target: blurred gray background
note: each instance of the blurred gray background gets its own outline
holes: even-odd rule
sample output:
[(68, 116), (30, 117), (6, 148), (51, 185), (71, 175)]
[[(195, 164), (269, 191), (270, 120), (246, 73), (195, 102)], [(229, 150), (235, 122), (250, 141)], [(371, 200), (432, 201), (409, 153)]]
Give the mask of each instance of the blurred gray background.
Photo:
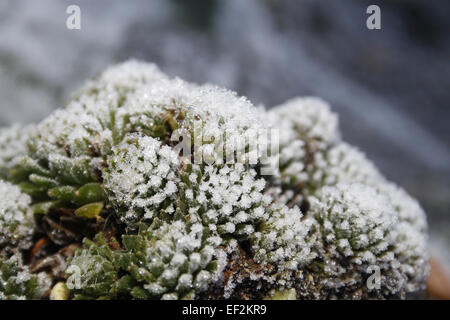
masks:
[[(110, 64), (133, 57), (157, 63), (167, 73), (200, 83), (211, 82), (230, 88), (248, 97), (256, 104), (272, 106), (298, 95), (316, 95), (328, 100), (339, 115), (344, 138), (364, 150), (390, 179), (401, 185), (421, 201), (429, 216), (432, 249), (450, 266), (450, 111), (450, 1), (405, 0), (377, 1), (349, 0), (181, 0), (121, 1), (1, 0), (0, 5), (0, 127), (16, 122), (26, 123), (39, 121), (54, 109), (63, 105), (69, 94), (86, 80)], [(66, 25), (66, 9), (71, 3), (81, 7), (81, 30), (67, 30)], [(381, 9), (381, 30), (367, 30), (366, 25), (368, 4), (378, 4)]]

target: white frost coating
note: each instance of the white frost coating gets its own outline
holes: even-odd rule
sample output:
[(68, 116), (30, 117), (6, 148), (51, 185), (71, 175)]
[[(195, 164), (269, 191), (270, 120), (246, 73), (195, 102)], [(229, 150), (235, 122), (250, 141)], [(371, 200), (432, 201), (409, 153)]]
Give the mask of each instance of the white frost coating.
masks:
[(161, 298), (161, 300), (178, 300), (178, 295), (175, 293), (171, 293), (169, 294), (164, 294)]
[(172, 203), (176, 198), (180, 179), (177, 175), (179, 163), (178, 155), (168, 146), (164, 146), (156, 139), (149, 137), (142, 137), (136, 134), (130, 134), (114, 150), (114, 154), (108, 161), (108, 168), (104, 175), (104, 184), (109, 193), (111, 202), (119, 208), (127, 208), (122, 217), (124, 221), (130, 221), (135, 222), (142, 218), (149, 220), (164, 211), (172, 213)]
[[(199, 86), (179, 79), (170, 79), (161, 73), (155, 65), (130, 61), (112, 67), (90, 82), (71, 100), (65, 109), (57, 110), (39, 125), (39, 143), (44, 144), (48, 143), (54, 146), (63, 143), (66, 151), (70, 150), (71, 156), (77, 156), (81, 153), (86, 154), (86, 144), (107, 155), (111, 146), (121, 141), (124, 132), (142, 131), (165, 118), (168, 112), (182, 113), (183, 117), (179, 119), (181, 129), (187, 129), (191, 135), (198, 135), (194, 131), (196, 124), (203, 135), (199, 137), (201, 145), (197, 145), (198, 151), (204, 150), (207, 156), (210, 149), (214, 146), (210, 141), (212, 137), (216, 137), (216, 144), (226, 142), (226, 148), (244, 149), (248, 142), (241, 146), (242, 138), (248, 136), (250, 140), (262, 127), (257, 110), (246, 98), (237, 96), (234, 92), (210, 85)], [(215, 159), (219, 162), (223, 160), (223, 155), (218, 154)], [(39, 155), (43, 158), (49, 147)], [(209, 152), (216, 155), (215, 149)], [(55, 146), (53, 153), (58, 151)]]
[(44, 272), (41, 272), (37, 274), (31, 274), (28, 269), (28, 267), (24, 265), (21, 255), (16, 253), (7, 259), (2, 260), (0, 259), (0, 300), (15, 300), (38, 299), (42, 297), (45, 292), (50, 288), (52, 281), (48, 275)]
[(228, 150), (239, 150), (243, 158), (256, 149), (252, 144), (250, 150), (244, 150), (256, 134), (263, 129), (257, 110), (245, 97), (238, 97), (235, 92), (210, 85), (198, 85), (186, 82), (178, 79), (160, 81), (150, 86), (139, 87), (130, 96), (130, 100), (119, 110), (119, 115), (131, 115), (131, 122), (150, 125), (154, 122), (153, 118), (157, 116), (162, 117), (170, 110), (174, 110), (183, 114), (183, 119), (179, 121), (179, 128), (181, 132), (188, 132), (194, 139), (194, 146), (198, 155), (203, 152), (203, 159), (213, 158), (218, 165), (223, 162), (224, 154), (218, 152), (218, 146), (224, 147)]
[(36, 131), (34, 125), (24, 126), (17, 124), (6, 128), (0, 128), (0, 177), (6, 177), (8, 173), (9, 169), (13, 167), (19, 157), (25, 155), (27, 151), (27, 147), (26, 143), (30, 136)]
[(365, 155), (355, 147), (343, 142), (342, 142), (328, 150), (315, 152), (313, 161), (307, 166), (306, 170), (308, 177), (305, 181), (308, 187), (304, 192), (312, 193), (324, 186), (334, 185), (338, 183), (354, 183), (358, 182), (371, 185), (376, 185), (385, 181), (385, 179), (371, 161), (367, 159)]
[(93, 288), (98, 283), (103, 282), (107, 277), (105, 274), (111, 271), (112, 267), (109, 261), (104, 257), (99, 257), (97, 252), (96, 252), (91, 248), (77, 251), (72, 259), (71, 259), (69, 268), (65, 269), (68, 276), (68, 284), (74, 287), (70, 289)]
[(82, 95), (87, 94), (98, 94), (99, 97), (107, 99), (111, 98), (116, 94), (122, 94), (129, 90), (133, 90), (137, 87), (164, 79), (168, 77), (154, 64), (147, 63), (132, 59), (125, 62), (109, 67), (95, 78), (89, 81), (80, 89), (74, 94), (73, 99), (76, 99)]
[(201, 173), (200, 179), (191, 181), (187, 190), (196, 195), (193, 199), (187, 201), (188, 206), (200, 212), (205, 212), (202, 218), (203, 223), (215, 225), (220, 234), (227, 233), (247, 237), (254, 231), (252, 224), (261, 219), (263, 220), (268, 218), (268, 211), (264, 203), (262, 192), (265, 186), (265, 181), (262, 179), (256, 179), (256, 171), (246, 169), (243, 165), (239, 163), (233, 166), (225, 167), (206, 166), (202, 169), (194, 164), (193, 169), (193, 173)]
[(427, 241), (428, 243), (426, 214), (420, 206), (418, 202), (410, 196), (401, 188), (391, 183), (387, 183), (378, 187), (379, 192), (385, 194), (394, 208), (397, 214), (398, 222), (392, 235), (392, 239), (395, 244), (394, 252), (400, 263), (399, 266), (400, 270), (410, 278), (414, 280), (406, 283), (408, 292), (424, 289), (419, 285), (427, 278), (429, 270), (428, 263), (428, 254)]
[(17, 245), (22, 248), (26, 248), (29, 247), (35, 224), (33, 214), (30, 208), (31, 198), (20, 191), (19, 187), (0, 180), (0, 193), (1, 197), (0, 206), (0, 244), (7, 243)]
[[(79, 90), (64, 109), (55, 112), (38, 126), (38, 132), (30, 141), (28, 164), (55, 183), (82, 185), (96, 179), (103, 184), (118, 215), (134, 232), (135, 223), (142, 220), (153, 225), (147, 230), (140, 229), (137, 235), (123, 235), (129, 240), (126, 254), (140, 260), (134, 267), (140, 283), (151, 296), (163, 299), (175, 299), (210, 288), (223, 278), (223, 272), (244, 239), (250, 242), (247, 254), (266, 271), (251, 271), (240, 280), (265, 281), (270, 285), (288, 288), (299, 284), (297, 276), (315, 276), (320, 282), (312, 295), (320, 298), (322, 288), (330, 288), (335, 292), (358, 283), (366, 265), (380, 264), (388, 293), (418, 290), (426, 277), (426, 219), (421, 207), (402, 190), (388, 183), (359, 150), (340, 141), (337, 117), (320, 98), (296, 98), (262, 115), (248, 100), (226, 90), (209, 85), (201, 86), (165, 76), (155, 65), (131, 61), (110, 68)], [(280, 129), (280, 153), (271, 156), (279, 158), (281, 179), (278, 174), (266, 180), (259, 177), (256, 171), (241, 164), (224, 164), (225, 156), (236, 151), (240, 161), (254, 153), (255, 144), (250, 144), (267, 124)], [(72, 263), (81, 267), (86, 289), (97, 284), (97, 280), (107, 283), (117, 280), (112, 272), (103, 280), (95, 278), (108, 264), (101, 252), (86, 250), (76, 255)], [(1, 210), (0, 230), (5, 229), (6, 221), (20, 221), (19, 232), (28, 211), (29, 199), (0, 204), (14, 210)], [(177, 129), (192, 138), (194, 155), (182, 158), (169, 137)], [(20, 138), (17, 127), (9, 135), (0, 135), (0, 171), (12, 158), (13, 152), (1, 145)], [(238, 283), (238, 278), (225, 285), (225, 295), (231, 296)], [(205, 161), (215, 160), (214, 164), (194, 162), (201, 152)], [(296, 204), (301, 204), (305, 209), (304, 216)], [(90, 175), (101, 170), (103, 177)], [(256, 159), (261, 163), (262, 155), (256, 152)], [(3, 192), (1, 183), (0, 192), (12, 196), (9, 190)], [(133, 239), (143, 245), (133, 247)]]
[[(327, 146), (331, 145), (340, 140), (340, 135), (338, 127), (338, 118), (336, 114), (331, 112), (329, 104), (322, 99), (315, 97), (299, 97), (288, 101), (270, 110), (268, 115), (271, 119), (272, 123), (283, 130), (291, 131), (290, 136), (307, 142), (311, 140), (316, 140), (321, 149)], [(286, 141), (282, 138), (281, 144)], [(287, 138), (288, 132), (285, 137)]]
[(417, 200), (413, 198), (409, 195), (404, 190), (393, 183), (387, 183), (378, 185), (378, 190), (386, 195), (398, 213), (399, 221), (408, 223), (412, 225), (416, 230), (423, 232), (427, 231), (427, 226), (426, 215)]

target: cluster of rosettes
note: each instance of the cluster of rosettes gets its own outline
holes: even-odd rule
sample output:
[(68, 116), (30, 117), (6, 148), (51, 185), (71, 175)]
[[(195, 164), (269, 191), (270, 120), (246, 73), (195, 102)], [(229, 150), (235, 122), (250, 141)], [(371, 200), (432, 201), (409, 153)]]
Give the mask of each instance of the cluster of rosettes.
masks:
[[(249, 158), (250, 153), (259, 157), (258, 151), (250, 142), (263, 127), (256, 109), (244, 98), (237, 97), (235, 93), (209, 85), (199, 86), (165, 76), (154, 66), (132, 61), (109, 69), (77, 92), (65, 108), (55, 112), (37, 126), (37, 130), (28, 141), (26, 153), (15, 162), (11, 171), (11, 180), (20, 185), (22, 190), (31, 196), (33, 213), (45, 215), (60, 209), (72, 211), (80, 218), (108, 218), (108, 214), (119, 219), (124, 226), (126, 236), (140, 236), (147, 231), (137, 228), (140, 223), (152, 224), (155, 218), (162, 219), (173, 228), (183, 220), (201, 226), (209, 235), (213, 252), (221, 245), (229, 251), (240, 241), (248, 240), (261, 220), (269, 218), (267, 208), (272, 200), (263, 194), (265, 182), (254, 169), (249, 169), (246, 164), (235, 163)], [(177, 147), (180, 143), (193, 151), (193, 155), (181, 156)], [(88, 280), (81, 283), (87, 288), (92, 270), (81, 273)], [(206, 266), (200, 264), (203, 271), (197, 282), (206, 278)], [(127, 249), (123, 239), (119, 235), (120, 249)], [(234, 163), (228, 164), (230, 154)], [(215, 275), (211, 281), (223, 277)], [(146, 236), (140, 241), (151, 241)], [(85, 296), (95, 296), (92, 291)], [(196, 285), (197, 292), (202, 286)]]
[[(426, 236), (426, 220), (421, 207), (402, 190), (387, 182), (370, 161), (355, 148), (341, 141), (337, 117), (325, 102), (317, 98), (297, 98), (267, 112), (255, 108), (247, 99), (238, 97), (235, 93), (209, 85), (200, 86), (166, 76), (154, 65), (131, 61), (110, 68), (89, 82), (74, 95), (65, 108), (56, 111), (33, 129), (23, 130), (17, 127), (0, 131), (0, 176), (16, 185), (0, 183), (11, 201), (0, 201), (0, 240), (22, 249), (36, 230), (32, 213), (39, 215), (41, 233), (70, 235), (54, 245), (78, 244), (84, 236), (83, 246), (69, 261), (65, 279), (72, 299), (190, 299), (202, 297), (255, 297), (338, 298), (403, 297), (408, 293), (422, 290), (427, 273)], [(279, 152), (266, 153), (263, 149), (273, 137), (261, 141), (261, 130), (279, 128)], [(382, 286), (367, 287), (368, 267), (380, 267)], [(264, 176), (260, 168), (279, 162), (273, 176)], [(84, 223), (97, 230), (95, 235), (79, 227)]]
[[(174, 146), (193, 142), (194, 154), (202, 159), (213, 159), (217, 165), (225, 161), (228, 152), (239, 150), (238, 156), (244, 158), (256, 151), (247, 143), (239, 145), (240, 139), (247, 134), (250, 139), (262, 128), (256, 110), (247, 99), (237, 97), (235, 93), (208, 85), (200, 86), (188, 83), (178, 79), (170, 79), (164, 75), (153, 65), (131, 61), (107, 70), (96, 79), (91, 81), (74, 96), (65, 108), (56, 111), (39, 124), (36, 131), (28, 141), (26, 154), (15, 162), (13, 170), (10, 170), (11, 180), (22, 185), (26, 192), (33, 196), (34, 203), (43, 203), (38, 208), (50, 208), (60, 206), (63, 200), (65, 206), (81, 206), (74, 197), (75, 191), (89, 184), (102, 183), (104, 171), (110, 158), (129, 134), (138, 134), (160, 140), (162, 144)], [(103, 201), (106, 193), (93, 198), (92, 203)], [(48, 191), (56, 188), (52, 193)]]
[(40, 211), (63, 205), (78, 207), (82, 205), (103, 201), (103, 194), (94, 191), (94, 199), (75, 199), (77, 195), (90, 192), (83, 192), (82, 188), (89, 189), (89, 185), (102, 182), (102, 171), (107, 157), (111, 152), (111, 147), (121, 141), (127, 132), (134, 130), (128, 120), (117, 116), (118, 109), (127, 101), (127, 97), (139, 86), (149, 85), (156, 80), (166, 77), (154, 66), (132, 61), (107, 70), (96, 79), (89, 82), (73, 96), (65, 108), (57, 110), (38, 125), (35, 132), (28, 140), (27, 149), (23, 157), (17, 158), (10, 173), (10, 179), (16, 183), (20, 183), (24, 191), (32, 195), (34, 204), (42, 204), (35, 207)]
[(157, 139), (139, 134), (128, 134), (122, 143), (117, 146), (108, 161), (104, 176), (104, 185), (109, 194), (109, 199), (123, 222), (129, 225), (138, 222), (150, 222), (155, 217), (170, 219), (182, 215), (196, 216), (201, 223), (220, 234), (229, 234), (242, 238), (246, 238), (255, 231), (254, 226), (257, 222), (268, 217), (265, 207), (269, 206), (272, 200), (269, 196), (263, 194), (266, 183), (263, 178), (257, 178), (257, 172), (253, 169), (247, 169), (242, 163), (205, 165), (201, 164), (192, 164), (189, 158), (182, 158), (169, 146), (163, 144)]
[[(426, 217), (420, 205), (400, 188), (387, 181), (374, 165), (356, 148), (340, 140), (336, 118), (320, 100), (313, 100), (322, 106), (317, 107), (317, 113), (311, 112), (311, 102), (306, 99), (295, 99), (280, 107), (276, 107), (269, 113), (278, 114), (279, 123), (286, 128), (284, 135), (288, 137), (280, 145), (280, 155), (291, 155), (280, 161), (280, 185), (284, 187), (279, 197), (288, 203), (301, 205), (305, 217), (313, 220), (312, 232), (308, 233), (314, 243), (313, 250), (317, 255), (311, 265), (315, 267), (312, 275), (315, 282), (315, 289), (301, 287), (298, 291), (300, 295), (317, 298), (331, 297), (335, 298), (400, 297), (423, 290), (428, 272), (426, 241)], [(377, 267), (381, 270), (380, 286), (369, 287), (366, 282), (368, 278)], [(303, 127), (298, 123), (309, 124), (316, 123), (315, 130), (299, 129)], [(300, 145), (304, 146), (304, 152), (295, 154), (294, 150)], [(297, 120), (303, 117), (307, 119)]]
[(340, 135), (338, 127), (338, 119), (337, 115), (331, 112), (330, 107), (324, 100), (314, 97), (306, 97), (302, 98), (296, 98), (288, 101), (281, 105), (274, 107), (269, 113), (273, 123), (276, 127), (284, 128), (282, 136), (286, 139), (281, 138), (280, 145), (288, 145), (292, 138), (300, 138), (307, 144), (311, 144), (311, 148), (319, 149), (324, 149), (335, 142), (340, 140)]
[[(207, 290), (209, 285), (222, 277), (222, 272), (226, 264), (226, 254), (218, 247), (217, 238), (199, 223), (188, 223), (179, 219), (171, 224), (156, 220), (151, 227), (138, 235), (124, 236), (125, 247), (132, 253), (145, 252), (141, 257), (133, 255), (131, 259), (138, 258), (138, 260), (133, 262), (134, 273), (140, 275), (145, 282), (144, 287), (147, 298), (176, 299), (181, 298), (194, 298), (196, 293)], [(145, 265), (147, 270), (141, 270), (140, 265)]]

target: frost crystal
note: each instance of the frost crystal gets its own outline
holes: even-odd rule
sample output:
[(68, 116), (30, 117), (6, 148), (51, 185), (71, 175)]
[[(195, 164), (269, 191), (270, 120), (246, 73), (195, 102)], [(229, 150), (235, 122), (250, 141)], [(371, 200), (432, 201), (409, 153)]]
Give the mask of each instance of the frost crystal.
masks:
[(359, 184), (339, 184), (334, 187), (324, 187), (319, 193), (318, 198), (310, 198), (311, 212), (319, 223), (324, 242), (330, 248), (337, 251), (345, 256), (356, 256), (358, 261), (367, 262), (372, 264), (376, 263), (376, 257), (386, 250), (390, 246), (387, 242), (387, 234), (397, 222), (397, 218), (387, 197), (378, 193), (375, 189), (365, 185)]
[(424, 289), (424, 284), (427, 278), (429, 270), (428, 262), (427, 233), (427, 225), (425, 213), (416, 200), (412, 198), (401, 188), (393, 184), (389, 183), (379, 187), (379, 192), (385, 194), (394, 208), (398, 218), (398, 222), (392, 237), (395, 244), (394, 249), (396, 257), (400, 263), (399, 267), (402, 273), (406, 275), (408, 279), (406, 283), (406, 292), (413, 292)]
[[(187, 144), (192, 140), (195, 144), (186, 146), (189, 152), (193, 150), (191, 162), (222, 164), (228, 160), (229, 155), (235, 156), (234, 161), (247, 160), (255, 154), (258, 161), (258, 150), (251, 141), (263, 127), (256, 110), (247, 99), (239, 97), (233, 92), (209, 85), (200, 86), (188, 83), (180, 79), (170, 79), (161, 73), (157, 66), (131, 61), (111, 68), (90, 82), (75, 95), (65, 108), (56, 111), (38, 125), (37, 133), (32, 136), (26, 156), (19, 162), (14, 181), (27, 182), (43, 191), (42, 200), (60, 200), (59, 196), (46, 198), (47, 189), (68, 186), (78, 189), (89, 183), (101, 183), (103, 179), (102, 174), (111, 155), (118, 152), (117, 148), (129, 134), (136, 133), (159, 140), (162, 145), (170, 146), (178, 154), (183, 143)], [(154, 201), (160, 201), (164, 196), (160, 193), (155, 195)], [(170, 183), (166, 192), (174, 192), (174, 185)], [(152, 183), (158, 184), (156, 175)], [(77, 204), (76, 199), (71, 199), (72, 203)]]
[(193, 165), (190, 177), (194, 178), (187, 183), (186, 190), (192, 192), (193, 196), (187, 203), (191, 210), (198, 213), (200, 221), (207, 225), (214, 225), (219, 234), (230, 234), (240, 238), (248, 238), (254, 231), (257, 222), (268, 218), (267, 206), (262, 192), (265, 186), (265, 180), (257, 179), (255, 170), (247, 170), (243, 165), (239, 163), (233, 166), (207, 166), (203, 168)]

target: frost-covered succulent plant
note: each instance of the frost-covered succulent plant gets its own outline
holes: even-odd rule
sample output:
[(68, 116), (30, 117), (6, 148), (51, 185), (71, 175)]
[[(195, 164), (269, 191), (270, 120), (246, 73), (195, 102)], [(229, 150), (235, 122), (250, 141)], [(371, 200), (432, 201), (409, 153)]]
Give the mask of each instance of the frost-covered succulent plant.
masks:
[[(359, 183), (348, 184), (340, 183), (334, 186), (325, 186), (318, 193), (317, 197), (310, 197), (310, 214), (315, 218), (317, 230), (322, 240), (317, 242), (319, 255), (323, 271), (321, 282), (324, 288), (333, 294), (341, 293), (344, 297), (352, 298), (371, 297), (401, 297), (408, 293), (423, 289), (424, 282), (428, 269), (426, 255), (424, 228), (424, 215), (422, 210), (402, 191), (391, 185), (380, 185), (376, 187)], [(380, 288), (371, 288), (366, 285), (366, 280), (374, 271), (371, 266), (379, 268), (381, 273)], [(404, 223), (404, 213), (412, 220), (417, 221), (417, 225)], [(405, 213), (406, 206), (410, 209)]]
[(306, 168), (311, 162), (317, 152), (322, 152), (340, 141), (340, 134), (338, 128), (338, 120), (337, 115), (331, 112), (330, 107), (326, 102), (319, 98), (310, 97), (292, 99), (281, 105), (275, 107), (267, 113), (268, 123), (273, 127), (280, 128), (280, 141), (279, 164), (282, 183), (289, 189), (302, 185), (308, 181), (308, 175)]
[[(296, 288), (299, 295), (310, 298), (337, 298), (404, 297), (412, 292), (417, 292), (424, 289), (428, 268), (426, 242), (426, 223), (425, 214), (416, 201), (401, 189), (386, 180), (370, 160), (356, 148), (340, 141), (335, 121), (329, 121), (330, 126), (317, 127), (316, 137), (320, 137), (316, 148), (308, 148), (309, 137), (296, 140), (294, 127), (303, 121), (296, 118), (334, 118), (327, 108), (316, 108), (317, 116), (311, 116), (311, 109), (303, 114), (295, 112), (301, 109), (301, 104), (288, 103), (280, 110), (276, 108), (271, 111), (272, 115), (282, 112), (286, 129), (286, 135), (291, 136), (281, 148), (280, 157), (281, 170), (281, 184), (285, 187), (277, 192), (275, 186), (272, 191), (287, 203), (300, 205), (306, 219), (312, 219), (313, 225), (308, 236), (314, 244), (312, 250), (318, 255), (306, 270), (311, 269), (312, 284), (307, 281)], [(369, 290), (366, 281), (374, 270), (369, 268), (375, 266), (381, 268), (381, 288)], [(304, 155), (299, 158), (292, 157), (293, 152), (302, 141), (305, 147)], [(283, 167), (283, 161), (295, 163)], [(294, 117), (290, 120), (288, 109)], [(405, 215), (409, 217), (404, 223)]]
[(3, 247), (8, 246), (18, 247), (24, 249), (30, 247), (31, 243), (31, 238), (34, 232), (35, 224), (33, 214), (30, 207), (31, 199), (27, 194), (22, 193), (19, 187), (0, 180), (0, 193), (1, 197), (0, 204), (0, 252)]
[(15, 254), (8, 258), (4, 257), (0, 257), (0, 300), (13, 300), (36, 299), (40, 299), (49, 289), (51, 284), (51, 280), (45, 273), (31, 274), (28, 269), (28, 267), (24, 265), (21, 257), (19, 254)]
[[(34, 230), (62, 251), (68, 245), (83, 246), (73, 255), (63, 256), (68, 263), (65, 279), (53, 277), (53, 283), (65, 281), (73, 299), (281, 298), (378, 298), (401, 297), (422, 290), (427, 275), (426, 220), (421, 207), (402, 190), (389, 183), (359, 150), (341, 141), (337, 117), (321, 99), (311, 97), (294, 99), (267, 112), (256, 108), (246, 99), (226, 90), (209, 85), (196, 85), (164, 75), (156, 66), (135, 61), (130, 61), (110, 68), (89, 82), (74, 94), (65, 108), (56, 111), (25, 135), (11, 135), (24, 146), (16, 154), (8, 152), (0, 153), (0, 170), (5, 178), (30, 196), (20, 210), (28, 214), (33, 210), (37, 215)], [(265, 153), (263, 149), (272, 139), (258, 133), (270, 128), (280, 128), (279, 152)], [(374, 265), (381, 269), (382, 281), (381, 289), (367, 287), (368, 267)], [(279, 166), (271, 176), (265, 176), (261, 168), (278, 162)], [(10, 137), (0, 140), (0, 150), (11, 150)]]
[(310, 218), (304, 219), (298, 207), (289, 208), (285, 206), (274, 205), (268, 218), (263, 220), (260, 225), (258, 230), (252, 238), (254, 254), (254, 260), (259, 263), (266, 262), (277, 265), (280, 272), (286, 270), (296, 270), (300, 267), (308, 264), (315, 258), (316, 253), (312, 251), (313, 241), (307, 237), (313, 223)]
[[(62, 201), (64, 205), (79, 206), (104, 200), (104, 195), (97, 191), (95, 198), (78, 200), (74, 198), (84, 185), (103, 182), (102, 175), (110, 155), (129, 133), (137, 133), (160, 140), (165, 144), (175, 145), (180, 141), (172, 141), (172, 134), (176, 129), (179, 136), (190, 136), (196, 147), (192, 156), (213, 159), (218, 163), (226, 161), (226, 151), (215, 146), (224, 144), (226, 138), (226, 148), (236, 150), (235, 142), (247, 133), (250, 137), (263, 127), (256, 120), (258, 116), (256, 110), (247, 99), (237, 97), (234, 93), (208, 85), (199, 86), (185, 82), (179, 79), (168, 79), (155, 66), (132, 61), (107, 70), (80, 90), (64, 109), (59, 109), (38, 125), (37, 132), (29, 139), (27, 156), (23, 157), (15, 167), (13, 181), (26, 182), (36, 201), (45, 203), (44, 208), (60, 206)], [(247, 143), (241, 146), (243, 158), (252, 151)], [(218, 149), (225, 154), (217, 154)]]

